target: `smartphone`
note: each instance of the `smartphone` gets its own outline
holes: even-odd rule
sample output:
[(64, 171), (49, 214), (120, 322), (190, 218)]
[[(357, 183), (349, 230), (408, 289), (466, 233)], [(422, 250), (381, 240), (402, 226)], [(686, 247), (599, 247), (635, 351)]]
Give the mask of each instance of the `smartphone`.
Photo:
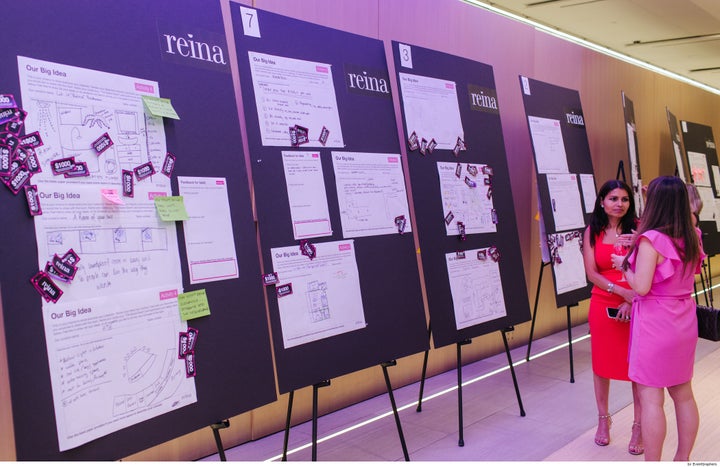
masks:
[(607, 307), (606, 309), (608, 317), (611, 318), (616, 318), (618, 314), (619, 310), (619, 308), (617, 308)]

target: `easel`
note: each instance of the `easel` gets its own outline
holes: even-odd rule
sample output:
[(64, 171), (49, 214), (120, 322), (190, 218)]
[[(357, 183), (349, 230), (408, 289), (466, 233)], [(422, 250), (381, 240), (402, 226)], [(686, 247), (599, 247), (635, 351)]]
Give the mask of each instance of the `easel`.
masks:
[(218, 453), (221, 461), (226, 461), (226, 458), (220, 435), (219, 430), (229, 427), (230, 423), (229, 420), (224, 420), (213, 424), (209, 427), (212, 429), (217, 448), (218, 448)]
[[(463, 346), (471, 343), (471, 339), (466, 339), (456, 343), (457, 363), (458, 409), (459, 437), (458, 444), (460, 447), (464, 446), (463, 423), (462, 383), (462, 354), (461, 350)], [(526, 414), (523, 407), (516, 376), (506, 336), (506, 332), (513, 331), (514, 327), (511, 326), (502, 330), (501, 331), (504, 345), (520, 410), (520, 415), (524, 417)], [(418, 412), (422, 412), (422, 401), (424, 386), (426, 375), (429, 350), (425, 350), (418, 403), (416, 410)], [(429, 335), (431, 331), (429, 326)]]
[[(387, 368), (397, 364), (396, 360), (392, 360), (381, 364), (393, 412), (405, 460), (410, 461), (408, 452), (391, 384)], [(312, 430), (312, 448), (311, 461), (317, 461), (317, 430), (318, 408), (318, 392), (319, 388), (331, 385), (330, 379), (313, 385)], [(287, 461), (287, 454), (293, 402), (294, 396), (294, 390), (289, 393), (286, 423), (284, 439), (282, 461)]]
[[(531, 326), (526, 357), (526, 361), (530, 361), (530, 355), (538, 306), (539, 302), (539, 297), (544, 267), (551, 264), (551, 262), (541, 262), (541, 266), (540, 270), (533, 311)], [(574, 368), (572, 344), (572, 332), (570, 308), (579, 304), (575, 303), (566, 306), (568, 339), (569, 358), (570, 370), (570, 382), (574, 384)]]

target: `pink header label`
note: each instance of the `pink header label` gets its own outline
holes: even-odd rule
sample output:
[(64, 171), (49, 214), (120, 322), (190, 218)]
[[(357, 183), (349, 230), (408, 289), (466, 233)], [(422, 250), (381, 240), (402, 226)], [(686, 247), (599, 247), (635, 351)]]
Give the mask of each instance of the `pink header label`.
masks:
[(388, 157), (388, 162), (391, 163), (397, 163), (399, 159), (395, 156), (391, 156), (393, 157)]
[(216, 185), (225, 185), (225, 181), (223, 180), (216, 180)]
[(328, 67), (322, 66), (316, 66), (316, 71), (319, 72), (324, 73), (328, 73), (329, 71)]
[(311, 157), (314, 158), (319, 158), (319, 154), (317, 153), (312, 153)]
[(150, 200), (154, 200), (155, 197), (163, 197), (167, 196), (167, 193), (165, 192), (149, 192), (148, 195), (148, 199)]
[(161, 291), (159, 295), (160, 300), (164, 300), (168, 299), (177, 298), (178, 296), (178, 292), (175, 288), (175, 290)]
[(351, 250), (351, 245), (349, 244), (340, 244), (339, 247), (339, 251), (346, 251)]
[(134, 83), (135, 90), (141, 92), (152, 93), (150, 94), (154, 93), (154, 87), (151, 85), (140, 83)]
[(448, 89), (455, 89), (455, 87), (454, 83), (445, 83), (445, 87)]

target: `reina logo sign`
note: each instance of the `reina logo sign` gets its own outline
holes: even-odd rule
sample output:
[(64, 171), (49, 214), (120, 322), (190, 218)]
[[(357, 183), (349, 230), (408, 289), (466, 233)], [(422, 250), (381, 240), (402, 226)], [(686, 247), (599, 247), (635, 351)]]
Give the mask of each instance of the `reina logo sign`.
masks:
[(228, 57), (224, 36), (207, 31), (197, 30), (190, 31), (185, 27), (170, 28), (158, 26), (158, 36), (162, 60), (175, 63), (230, 73)]
[(349, 92), (378, 97), (391, 98), (391, 94), (388, 74), (386, 70), (375, 69), (349, 64), (345, 64), (344, 68), (346, 88)]
[(582, 110), (576, 109), (569, 109), (565, 111), (566, 123), (573, 126), (580, 127), (585, 127), (584, 116), (583, 118)]
[(477, 86), (478, 85), (468, 84), (468, 91), (471, 109), (475, 111), (479, 111), (496, 114), (499, 114), (499, 109), (496, 91), (493, 89)]

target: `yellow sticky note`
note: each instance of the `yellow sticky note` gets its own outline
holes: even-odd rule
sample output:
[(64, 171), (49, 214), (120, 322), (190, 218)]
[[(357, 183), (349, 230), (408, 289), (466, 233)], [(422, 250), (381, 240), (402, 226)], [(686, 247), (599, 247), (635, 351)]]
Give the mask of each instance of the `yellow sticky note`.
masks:
[(184, 293), (178, 295), (178, 303), (181, 319), (181, 320), (186, 321), (204, 316), (210, 315), (210, 311), (205, 289), (198, 290)]
[(181, 221), (190, 219), (184, 205), (184, 200), (182, 196), (159, 196), (154, 198), (155, 207), (161, 220), (166, 221)]
[(142, 98), (145, 108), (150, 114), (151, 116), (158, 117), (166, 117), (179, 120), (180, 118), (173, 107), (171, 103), (170, 99), (151, 96), (142, 96)]

